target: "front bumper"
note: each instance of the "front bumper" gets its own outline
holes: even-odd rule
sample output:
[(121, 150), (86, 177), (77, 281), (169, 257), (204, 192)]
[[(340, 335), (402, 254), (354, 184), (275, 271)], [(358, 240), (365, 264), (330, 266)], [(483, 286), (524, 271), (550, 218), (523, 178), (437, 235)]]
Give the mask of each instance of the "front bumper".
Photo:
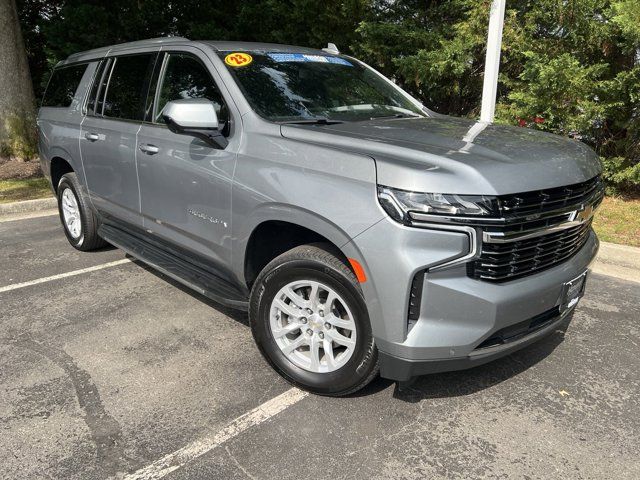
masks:
[[(412, 376), (472, 367), (506, 355), (543, 337), (568, 318), (568, 314), (559, 315), (564, 283), (574, 279), (587, 270), (597, 254), (598, 240), (593, 232), (580, 250), (565, 262), (538, 273), (502, 283), (495, 283), (469, 278), (464, 263), (440, 270), (433, 270), (432, 266), (444, 263), (469, 252), (468, 237), (462, 233), (408, 228), (383, 221), (354, 240), (370, 274), (369, 279), (362, 286), (380, 356), (381, 376), (397, 380), (406, 380)], [(496, 333), (555, 310), (555, 317), (550, 316), (547, 323), (515, 341), (487, 348), (485, 344)], [(410, 325), (407, 317), (411, 284), (415, 275), (424, 275), (419, 318)]]
[(561, 325), (570, 323), (575, 307), (553, 318), (541, 328), (536, 330), (530, 334), (508, 343), (476, 350), (465, 357), (458, 357), (445, 359), (425, 360), (415, 360), (397, 357), (383, 352), (379, 352), (380, 375), (384, 378), (400, 381), (407, 381), (414, 377), (422, 375), (467, 369), (488, 363), (513, 353), (549, 335), (558, 329)]

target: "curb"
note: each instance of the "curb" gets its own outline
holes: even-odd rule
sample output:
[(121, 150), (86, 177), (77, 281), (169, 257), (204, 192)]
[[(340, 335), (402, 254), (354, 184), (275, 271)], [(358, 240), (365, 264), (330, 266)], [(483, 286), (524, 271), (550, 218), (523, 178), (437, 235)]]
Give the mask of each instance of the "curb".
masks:
[(616, 277), (626, 280), (640, 283), (640, 248), (615, 244), (607, 242), (601, 242), (599, 251), (596, 262), (593, 264), (592, 271), (596, 273)]
[(26, 213), (37, 212), (57, 208), (57, 200), (53, 197), (46, 198), (1, 204), (0, 205), (0, 216), (5, 216)]

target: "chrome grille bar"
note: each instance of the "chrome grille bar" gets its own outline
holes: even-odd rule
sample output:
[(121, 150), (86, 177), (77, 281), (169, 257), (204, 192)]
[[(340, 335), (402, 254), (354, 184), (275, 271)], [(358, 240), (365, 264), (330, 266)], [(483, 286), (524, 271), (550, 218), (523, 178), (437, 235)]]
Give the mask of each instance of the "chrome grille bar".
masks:
[(522, 194), (499, 197), (499, 202), (502, 215), (500, 219), (486, 219), (482, 234), (482, 244), (480, 254), (468, 264), (468, 276), (486, 281), (501, 282), (533, 274), (563, 262), (578, 252), (589, 238), (593, 213), (602, 200), (604, 193), (604, 187), (600, 178), (596, 177), (580, 184)]

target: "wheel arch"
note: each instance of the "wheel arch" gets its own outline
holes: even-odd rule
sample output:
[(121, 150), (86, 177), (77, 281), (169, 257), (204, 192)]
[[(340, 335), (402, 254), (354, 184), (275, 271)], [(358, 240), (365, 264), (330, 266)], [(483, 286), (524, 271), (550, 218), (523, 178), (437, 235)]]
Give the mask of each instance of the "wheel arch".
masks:
[(73, 155), (63, 147), (55, 146), (49, 152), (49, 175), (53, 189), (57, 193), (58, 184), (62, 176), (66, 173), (75, 172), (78, 176), (78, 180), (81, 181), (81, 177), (80, 172), (81, 172), (80, 165), (76, 164)]
[(63, 175), (67, 173), (76, 172), (71, 163), (67, 159), (60, 156), (55, 156), (51, 158), (50, 165), (50, 175), (51, 183), (55, 192), (57, 193), (58, 187), (59, 182)]
[(245, 234), (238, 237), (240, 240), (234, 267), (242, 274), (243, 283), (250, 289), (259, 272), (275, 257), (297, 246), (310, 243), (325, 243), (351, 268), (348, 258), (341, 247), (351, 241), (347, 233), (331, 222), (311, 212), (286, 206), (272, 206), (267, 209), (269, 214), (255, 216), (251, 227), (247, 229)]

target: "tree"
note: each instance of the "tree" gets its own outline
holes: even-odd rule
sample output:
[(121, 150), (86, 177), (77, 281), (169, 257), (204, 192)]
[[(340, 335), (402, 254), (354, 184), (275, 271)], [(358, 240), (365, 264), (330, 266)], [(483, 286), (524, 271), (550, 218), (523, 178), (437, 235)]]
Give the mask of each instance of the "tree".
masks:
[[(507, 3), (501, 61), (496, 121), (530, 127), (577, 138), (591, 145), (601, 157), (609, 187), (622, 190), (640, 190), (640, 2), (636, 0), (511, 0)], [(490, 4), (489, 0), (424, 1), (420, 0), (374, 0), (371, 16), (360, 23), (356, 53), (380, 68), (438, 112), (477, 118), (481, 99), (484, 53)]]
[(30, 156), (33, 152), (33, 136), (31, 128), (35, 103), (30, 73), (16, 7), (15, 0), (0, 0), (0, 58), (0, 144), (5, 154), (17, 154), (21, 156)]
[[(71, 53), (120, 42), (165, 35), (181, 35), (192, 39), (239, 40), (296, 44), (318, 48), (334, 41), (343, 52), (355, 54), (387, 75), (439, 113), (479, 117), (490, 0), (184, 0), (17, 0), (37, 97), (41, 94), (51, 67)], [(594, 147), (601, 157), (609, 185), (622, 190), (640, 189), (640, 0), (508, 0), (506, 12), (497, 107), (497, 122), (521, 125), (579, 138)], [(0, 36), (4, 55), (5, 37), (15, 34), (15, 16), (12, 12), (11, 30), (3, 27)], [(15, 0), (0, 0), (0, 22), (6, 21), (5, 11)], [(0, 66), (0, 79), (16, 74), (15, 67)], [(28, 80), (12, 81), (11, 88), (28, 86)]]

